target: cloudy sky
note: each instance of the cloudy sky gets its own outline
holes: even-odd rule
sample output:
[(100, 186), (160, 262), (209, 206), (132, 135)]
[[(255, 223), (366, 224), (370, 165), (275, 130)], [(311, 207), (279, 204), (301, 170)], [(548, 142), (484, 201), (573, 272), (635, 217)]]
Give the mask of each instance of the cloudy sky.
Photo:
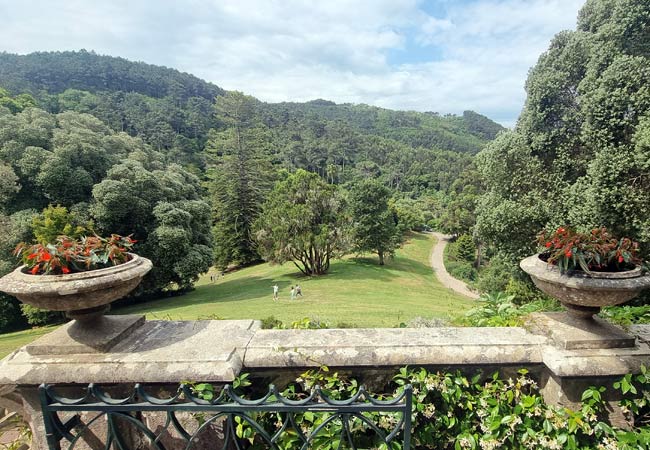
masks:
[(552, 35), (564, 29), (572, 29), (583, 0), (322, 0), (315, 1), (265, 0), (0, 0), (0, 51), (24, 54), (35, 51), (88, 49), (100, 53), (177, 68), (213, 82), (226, 89), (240, 90), (266, 101), (303, 101), (320, 98), (341, 102), (365, 103), (389, 108), (457, 113), (470, 108), (506, 125), (512, 125), (521, 110), (525, 96), (523, 87), (528, 70), (547, 47)]

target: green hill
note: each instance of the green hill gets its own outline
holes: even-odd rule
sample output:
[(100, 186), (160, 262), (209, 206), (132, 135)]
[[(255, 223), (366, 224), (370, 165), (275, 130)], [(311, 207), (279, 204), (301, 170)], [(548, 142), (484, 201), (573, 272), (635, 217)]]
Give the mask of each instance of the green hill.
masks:
[(43, 91), (52, 94), (58, 94), (68, 89), (74, 89), (92, 92), (133, 92), (156, 98), (162, 98), (168, 96), (183, 100), (193, 97), (200, 97), (211, 100), (225, 91), (212, 83), (206, 82), (194, 76), (174, 69), (138, 62), (133, 62), (122, 58), (102, 55), (82, 50), (77, 52), (70, 51), (58, 52), (38, 52), (25, 55), (17, 55), (4, 52), (0, 53), (0, 84), (12, 92), (29, 92), (36, 96)]
[[(220, 126), (213, 118), (212, 104), (215, 98), (224, 94), (224, 90), (214, 84), (177, 70), (81, 50), (77, 52), (40, 52), (23, 55), (0, 53), (0, 86), (14, 94), (31, 93), (43, 109), (55, 113), (69, 110), (92, 114), (117, 131), (125, 131), (134, 136), (139, 136), (159, 150), (165, 150), (173, 155), (176, 162), (203, 166), (202, 158), (196, 154), (204, 147), (209, 129)], [(269, 104), (260, 102), (259, 106), (269, 127), (292, 131), (291, 123), (309, 121), (324, 124), (343, 123), (357, 134), (386, 138), (409, 146), (461, 152), (476, 153), (503, 128), (486, 117), (468, 110), (461, 116), (409, 111), (395, 111), (366, 105), (338, 104), (325, 100), (315, 100), (304, 103), (285, 103)]]

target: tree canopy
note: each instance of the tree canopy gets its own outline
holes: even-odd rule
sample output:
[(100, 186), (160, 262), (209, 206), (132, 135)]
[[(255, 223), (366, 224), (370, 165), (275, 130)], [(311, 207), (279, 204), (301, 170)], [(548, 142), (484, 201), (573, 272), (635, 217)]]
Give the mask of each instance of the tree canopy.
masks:
[(268, 129), (259, 121), (256, 99), (238, 92), (231, 92), (217, 100), (215, 107), (218, 120), (223, 124), (222, 130), (211, 133), (206, 149), (209, 161), (208, 174), (209, 180), (208, 184), (213, 207), (215, 250), (215, 263), (224, 269), (231, 264), (244, 264), (259, 260), (252, 235), (252, 225), (258, 216), (266, 195), (272, 186), (272, 167), (269, 156), (270, 138)]
[(615, 233), (640, 240), (648, 251), (650, 243), (650, 176), (648, 136), (650, 132), (650, 29), (650, 3), (631, 0), (588, 0), (580, 13), (577, 30), (559, 33), (531, 71), (526, 84), (527, 101), (515, 129), (502, 134), (478, 156), (478, 167), (484, 178), (487, 190), (478, 207), (477, 231), (482, 238), (514, 258), (531, 252), (534, 234), (544, 226), (555, 227), (569, 223), (582, 230), (605, 225)]
[[(203, 200), (199, 178), (171, 162), (139, 139), (124, 133), (116, 133), (94, 116), (69, 111), (58, 114), (51, 114), (36, 108), (27, 108), (13, 115), (0, 107), (0, 172), (4, 174), (0, 183), (0, 201), (11, 224), (13, 217), (33, 216), (49, 205), (60, 205), (60, 209), (48, 208), (42, 218), (36, 218), (31, 224), (32, 233), (29, 239), (49, 240), (61, 232), (76, 232), (73, 228), (93, 222), (97, 233), (132, 235), (139, 240), (138, 252), (154, 261), (155, 268), (145, 281), (144, 289), (150, 291), (190, 287), (201, 272), (206, 272), (212, 263), (210, 206)], [(4, 253), (1, 258), (10, 262), (10, 253)]]
[(397, 226), (396, 215), (389, 205), (391, 194), (389, 189), (375, 180), (366, 180), (352, 187), (350, 194), (350, 202), (353, 225), (352, 231), (355, 250), (359, 252), (368, 252), (377, 253), (379, 260), (379, 265), (384, 265), (386, 256), (392, 256), (395, 249), (401, 244), (402, 236)]
[(322, 275), (328, 271), (332, 259), (342, 256), (349, 250), (349, 221), (345, 211), (345, 202), (335, 186), (329, 185), (316, 174), (299, 169), (282, 181), (278, 182), (264, 204), (260, 215), (254, 225), (255, 235), (260, 253), (265, 260), (276, 263), (293, 262), (304, 275)]

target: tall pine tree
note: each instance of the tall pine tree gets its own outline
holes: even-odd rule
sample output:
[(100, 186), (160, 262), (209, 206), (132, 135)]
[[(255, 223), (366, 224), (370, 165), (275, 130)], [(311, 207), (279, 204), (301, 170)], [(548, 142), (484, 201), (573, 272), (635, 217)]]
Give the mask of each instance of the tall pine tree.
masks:
[(224, 268), (231, 264), (245, 264), (259, 259), (251, 234), (251, 225), (258, 216), (266, 193), (271, 189), (273, 173), (269, 157), (270, 140), (268, 130), (259, 119), (257, 112), (258, 100), (238, 92), (230, 92), (218, 98), (215, 105), (216, 118), (223, 125), (220, 131), (211, 130), (206, 150), (211, 166), (208, 171), (210, 180), (209, 185), (213, 207), (215, 250), (215, 262), (217, 266)]

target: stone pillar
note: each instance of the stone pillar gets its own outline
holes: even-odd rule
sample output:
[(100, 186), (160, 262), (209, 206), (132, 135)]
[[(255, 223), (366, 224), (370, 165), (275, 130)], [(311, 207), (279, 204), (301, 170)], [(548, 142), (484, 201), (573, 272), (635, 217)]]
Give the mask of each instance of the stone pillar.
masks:
[[(247, 320), (200, 321), (144, 321), (137, 317), (130, 316), (114, 316), (116, 322), (138, 323), (128, 335), (108, 349), (94, 344), (91, 336), (85, 336), (82, 344), (75, 340), (70, 323), (7, 356), (0, 364), (0, 382), (2, 386), (3, 404), (17, 410), (29, 424), (33, 433), (32, 449), (47, 450), (44, 425), (38, 393), (38, 386), (43, 383), (76, 387), (76, 393), (89, 383), (104, 384), (123, 384), (131, 387), (136, 383), (176, 386), (183, 381), (202, 381), (216, 383), (230, 383), (240, 372), (246, 346), (260, 325), (259, 321)], [(98, 422), (99, 432), (90, 434), (78, 448), (101, 448), (102, 424)], [(106, 333), (97, 336), (97, 342), (106, 343)]]
[(619, 408), (618, 403), (621, 399), (620, 393), (613, 388), (613, 383), (629, 373), (638, 373), (642, 364), (650, 365), (650, 347), (647, 340), (650, 335), (650, 326), (635, 326), (630, 334), (621, 328), (596, 317), (592, 320), (576, 320), (564, 313), (541, 313), (532, 315), (527, 325), (532, 332), (548, 336), (548, 344), (543, 348), (542, 359), (546, 368), (545, 374), (540, 380), (541, 391), (547, 403), (574, 409), (580, 408), (582, 393), (591, 386), (607, 387), (602, 399), (607, 403), (608, 419), (613, 425), (623, 428), (630, 428), (632, 419)]

